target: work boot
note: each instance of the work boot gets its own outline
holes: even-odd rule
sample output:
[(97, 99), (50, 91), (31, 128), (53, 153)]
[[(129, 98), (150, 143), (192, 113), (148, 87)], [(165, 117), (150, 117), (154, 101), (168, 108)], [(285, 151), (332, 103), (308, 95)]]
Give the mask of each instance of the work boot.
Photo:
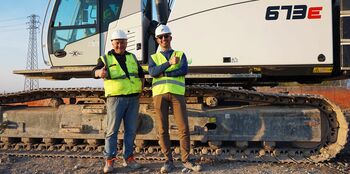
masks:
[(197, 164), (195, 164), (195, 163), (191, 161), (186, 161), (188, 162), (184, 162), (183, 165), (184, 167), (195, 172), (198, 172), (202, 170), (202, 169), (201, 165)]
[(103, 172), (105, 173), (109, 173), (113, 171), (113, 163), (114, 163), (113, 159), (109, 159), (111, 160), (106, 160), (105, 167), (104, 165)]
[(124, 159), (124, 161), (122, 165), (125, 167), (129, 167), (133, 169), (137, 169), (141, 168), (141, 165), (138, 163), (136, 161), (133, 155), (131, 156), (127, 159)]
[(170, 173), (175, 167), (172, 161), (167, 161), (167, 163), (166, 161), (162, 167), (161, 166), (161, 171), (159, 172), (164, 173)]

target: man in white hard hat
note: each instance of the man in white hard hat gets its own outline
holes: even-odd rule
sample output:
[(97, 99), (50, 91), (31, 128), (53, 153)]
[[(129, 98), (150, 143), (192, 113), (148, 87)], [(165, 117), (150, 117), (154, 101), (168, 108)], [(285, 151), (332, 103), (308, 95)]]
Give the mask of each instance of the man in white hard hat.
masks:
[(186, 109), (186, 101), (184, 96), (185, 92), (185, 75), (187, 74), (188, 66), (187, 59), (184, 52), (171, 49), (172, 34), (169, 27), (165, 25), (161, 25), (156, 28), (155, 34), (157, 42), (160, 47), (160, 52), (153, 54), (151, 60), (149, 60), (149, 74), (153, 77), (152, 84), (152, 90), (154, 105), (156, 116), (155, 118), (158, 131), (159, 141), (162, 151), (166, 159), (166, 161), (161, 169), (161, 173), (166, 173), (170, 172), (174, 169), (169, 132), (169, 106), (172, 105), (175, 122), (178, 128), (178, 136), (180, 140), (181, 159), (185, 168), (195, 171), (201, 171), (201, 166), (196, 164), (189, 158), (190, 152), (190, 137), (188, 121), (188, 117)]
[(124, 146), (124, 161), (123, 166), (127, 166), (134, 169), (142, 167), (135, 161), (133, 153), (134, 149), (133, 149), (138, 120), (139, 102), (139, 97), (142, 90), (142, 85), (141, 78), (144, 78), (144, 73), (135, 56), (135, 55), (126, 51), (127, 43), (127, 35), (121, 30), (117, 30), (112, 33), (111, 42), (113, 49), (109, 51), (106, 55), (100, 57), (96, 66), (93, 70), (93, 76), (96, 78), (100, 78), (104, 79), (104, 83), (105, 95), (107, 99), (106, 105), (107, 107), (107, 113), (106, 117), (107, 123), (105, 142), (105, 148), (103, 153), (106, 159), (106, 163), (103, 170), (105, 174), (113, 171), (113, 165), (117, 152), (117, 136), (122, 119), (124, 124), (124, 140), (123, 138)]

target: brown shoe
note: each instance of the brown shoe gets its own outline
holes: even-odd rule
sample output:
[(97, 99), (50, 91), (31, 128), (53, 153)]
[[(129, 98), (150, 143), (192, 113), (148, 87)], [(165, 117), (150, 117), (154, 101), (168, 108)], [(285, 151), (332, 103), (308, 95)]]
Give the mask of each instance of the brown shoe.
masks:
[(163, 173), (170, 173), (174, 168), (175, 170), (175, 167), (172, 161), (166, 161), (162, 167), (161, 168), (160, 172)]
[(188, 162), (184, 162), (183, 165), (184, 167), (195, 172), (198, 172), (202, 170), (202, 166), (198, 164), (195, 164), (195, 163), (191, 161), (186, 161)]
[(114, 160), (112, 159), (110, 160), (106, 160), (105, 167), (104, 165), (103, 172), (105, 173), (109, 173), (113, 171), (113, 166)]

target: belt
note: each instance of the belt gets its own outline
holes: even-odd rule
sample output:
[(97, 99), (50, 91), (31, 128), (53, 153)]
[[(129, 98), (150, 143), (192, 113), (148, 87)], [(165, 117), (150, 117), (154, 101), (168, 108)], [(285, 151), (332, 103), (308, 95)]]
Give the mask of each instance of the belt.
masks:
[(107, 96), (110, 97), (135, 97), (140, 95), (140, 93), (132, 93), (134, 94), (121, 95)]

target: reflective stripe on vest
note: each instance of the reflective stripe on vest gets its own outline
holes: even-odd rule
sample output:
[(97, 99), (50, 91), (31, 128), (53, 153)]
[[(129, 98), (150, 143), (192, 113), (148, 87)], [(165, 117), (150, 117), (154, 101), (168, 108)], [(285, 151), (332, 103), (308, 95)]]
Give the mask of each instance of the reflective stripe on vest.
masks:
[(108, 97), (108, 96), (125, 95), (132, 94), (141, 92), (142, 85), (141, 81), (138, 76), (138, 66), (137, 61), (133, 54), (128, 54), (124, 57), (126, 57), (126, 64), (130, 79), (129, 77), (128, 79), (125, 73), (120, 66), (113, 54), (108, 54), (108, 55), (101, 57), (103, 56), (100, 57), (104, 64), (106, 65), (108, 74), (109, 74), (109, 78), (105, 79), (104, 82), (105, 96)]
[[(184, 95), (185, 91), (185, 78), (184, 76), (180, 76), (178, 77), (165, 77), (153, 78), (152, 83), (152, 90), (153, 96), (168, 93), (176, 94), (180, 95)], [(159, 53), (154, 54), (151, 56), (156, 65), (158, 66), (168, 61), (162, 54), (158, 52)], [(169, 72), (180, 68), (180, 63), (179, 63), (175, 65), (172, 65), (168, 68), (167, 68), (165, 72)], [(183, 55), (183, 52), (179, 51), (174, 51), (174, 52), (171, 56), (171, 57), (176, 56), (180, 58), (180, 62)]]
[(158, 81), (153, 83), (152, 86), (153, 87), (157, 86), (158, 85), (169, 83), (177, 85), (184, 87), (185, 87), (185, 83), (174, 80), (166, 79), (164, 80)]

